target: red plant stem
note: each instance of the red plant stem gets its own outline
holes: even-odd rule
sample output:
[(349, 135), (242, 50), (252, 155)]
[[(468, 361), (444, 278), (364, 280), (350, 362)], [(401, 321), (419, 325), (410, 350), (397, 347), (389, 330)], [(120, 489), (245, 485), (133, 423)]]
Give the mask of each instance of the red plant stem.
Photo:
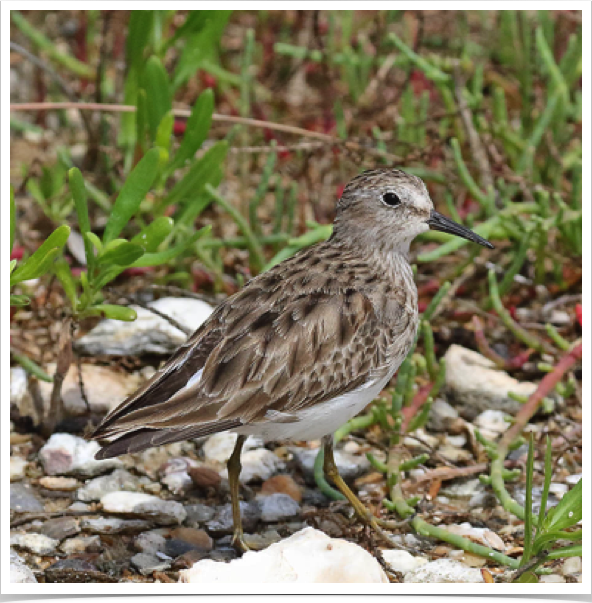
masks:
[(401, 412), (403, 416), (403, 420), (401, 424), (400, 432), (404, 434), (410, 422), (426, 402), (434, 383), (429, 383), (422, 387), (421, 387), (414, 397), (410, 406), (403, 408)]
[(564, 375), (582, 356), (582, 343), (580, 343), (571, 350), (559, 360), (553, 371), (549, 373), (542, 379), (537, 388), (522, 407), (515, 417), (515, 421), (511, 428), (504, 435), (498, 445), (498, 450), (506, 450), (509, 445), (517, 438), (530, 419), (535, 413), (542, 401), (556, 386)]

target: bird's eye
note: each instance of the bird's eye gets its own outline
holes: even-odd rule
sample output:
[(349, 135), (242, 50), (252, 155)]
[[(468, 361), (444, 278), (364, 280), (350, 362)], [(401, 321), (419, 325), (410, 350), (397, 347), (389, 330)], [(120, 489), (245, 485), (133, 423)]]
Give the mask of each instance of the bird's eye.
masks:
[(399, 196), (392, 192), (388, 192), (383, 195), (382, 199), (385, 204), (392, 207), (400, 205), (401, 201), (399, 197)]

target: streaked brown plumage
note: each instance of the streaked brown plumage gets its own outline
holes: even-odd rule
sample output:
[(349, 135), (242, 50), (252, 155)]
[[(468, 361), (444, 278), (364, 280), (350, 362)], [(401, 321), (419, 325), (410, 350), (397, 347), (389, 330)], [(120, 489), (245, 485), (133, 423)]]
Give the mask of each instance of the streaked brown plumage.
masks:
[[(274, 431), (286, 437), (320, 437), (325, 433), (311, 433), (308, 424), (296, 425), (304, 418), (303, 411), (327, 406), (328, 402), (356, 392), (387, 382), (405, 357), (415, 337), (417, 325), (417, 294), (407, 257), (410, 241), (426, 229), (434, 208), (422, 180), (399, 170), (382, 169), (362, 173), (348, 184), (338, 205), (332, 238), (300, 252), (250, 281), (243, 289), (220, 305), (204, 324), (145, 385), (110, 413), (92, 435), (93, 439), (116, 438), (100, 450), (96, 458), (106, 458), (229, 429), (273, 438)], [(398, 204), (393, 208), (384, 201), (386, 193), (394, 194)], [(344, 423), (358, 407), (354, 405), (344, 413)]]

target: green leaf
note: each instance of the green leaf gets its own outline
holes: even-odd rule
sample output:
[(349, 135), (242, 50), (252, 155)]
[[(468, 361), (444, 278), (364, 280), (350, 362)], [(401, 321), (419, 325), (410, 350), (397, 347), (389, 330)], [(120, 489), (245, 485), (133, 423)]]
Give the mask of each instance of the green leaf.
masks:
[(39, 379), (48, 382), (52, 382), (53, 378), (46, 373), (39, 365), (32, 360), (26, 356), (17, 353), (11, 350), (11, 354), (15, 361), (20, 364), (23, 369), (30, 374)]
[(148, 104), (146, 92), (143, 88), (138, 91), (136, 104), (137, 108), (136, 113), (136, 142), (143, 154), (145, 153), (146, 147), (147, 123), (148, 119), (147, 114), (147, 106)]
[(532, 432), (530, 436), (528, 453), (526, 467), (526, 483), (524, 529), (524, 549), (522, 558), (520, 564), (523, 565), (529, 561), (532, 555), (532, 529), (533, 523), (532, 500), (533, 475), (534, 469), (534, 442)]
[(582, 549), (582, 545), (574, 545), (554, 550), (549, 553), (546, 560), (550, 560), (559, 559), (570, 557), (575, 557), (582, 556), (583, 552)]
[(214, 107), (214, 95), (212, 89), (208, 89), (201, 93), (194, 105), (190, 116), (186, 124), (185, 134), (178, 150), (174, 157), (169, 169), (171, 172), (184, 165), (185, 161), (193, 157), (205, 140), (210, 128), (211, 124)]
[(212, 146), (201, 158), (193, 163), (187, 173), (173, 188), (166, 199), (167, 205), (172, 205), (190, 196), (195, 196), (205, 186), (212, 171), (224, 161), (228, 150), (228, 143), (225, 141), (219, 141)]
[(94, 306), (87, 311), (88, 314), (92, 314), (112, 319), (129, 322), (134, 321), (137, 317), (137, 313), (133, 308), (111, 304), (101, 304)]
[(195, 243), (198, 239), (211, 231), (211, 226), (208, 225), (195, 233), (181, 244), (160, 252), (151, 253), (147, 253), (133, 264), (133, 267), (144, 267), (161, 265), (173, 259)]
[(103, 250), (103, 245), (99, 237), (95, 234), (91, 232), (84, 232), (83, 237), (89, 241), (99, 253)]
[(166, 71), (159, 59), (155, 56), (151, 56), (146, 63), (141, 80), (141, 87), (146, 90), (146, 95), (148, 100), (147, 107), (148, 128), (151, 140), (155, 142), (158, 126), (163, 118), (172, 108), (170, 87)]
[(102, 242), (107, 243), (116, 238), (139, 208), (140, 204), (150, 189), (157, 176), (157, 170), (159, 162), (160, 152), (158, 148), (154, 148), (148, 151), (128, 176), (112, 208), (111, 214), (106, 225)]
[(557, 505), (548, 512), (544, 522), (544, 527), (546, 532), (561, 530), (572, 526), (578, 523), (582, 518), (582, 480), (580, 479), (576, 485), (568, 492), (564, 495)]
[(64, 290), (71, 304), (73, 310), (76, 310), (77, 302), (76, 285), (69, 266), (67, 262), (62, 258), (56, 262), (54, 266), (54, 271)]
[(169, 152), (170, 147), (174, 121), (174, 116), (172, 112), (165, 114), (158, 126), (156, 134), (155, 142), (158, 147)]
[[(79, 168), (73, 168), (69, 170), (69, 183), (73, 198), (78, 220), (79, 229), (82, 233), (91, 231), (91, 227), (88, 212), (87, 194), (83, 178)], [(91, 270), (94, 262), (94, 254), (91, 241), (83, 237), (87, 265)]]
[(10, 261), (10, 272), (11, 274), (16, 266), (18, 260), (14, 259)]
[(578, 541), (582, 539), (582, 530), (578, 530), (573, 532), (559, 531), (554, 531), (539, 535), (536, 539), (534, 545), (534, 553), (537, 554), (546, 548), (550, 548), (549, 544), (555, 544), (560, 540)]
[(70, 233), (70, 227), (66, 225), (62, 225), (56, 229), (34, 253), (14, 271), (11, 277), (11, 286), (19, 282), (37, 278), (44, 274), (48, 269), (50, 265), (67, 241)]
[(538, 578), (534, 572), (530, 571), (527, 571), (520, 575), (518, 579), (513, 581), (515, 583), (537, 583), (539, 582)]
[(119, 244), (116, 245), (110, 248), (106, 248), (97, 258), (97, 263), (100, 265), (111, 265), (113, 264), (126, 267), (132, 264), (144, 255), (144, 250), (142, 246), (130, 242), (118, 240)]
[(14, 195), (14, 189), (12, 185), (10, 187), (10, 250), (12, 251), (14, 244), (16, 228), (16, 209)]
[(28, 296), (24, 295), (19, 295), (11, 294), (10, 297), (10, 306), (19, 307), (27, 306), (30, 302), (30, 298)]
[(173, 228), (174, 223), (171, 217), (159, 217), (148, 225), (137, 235), (131, 239), (131, 243), (142, 246), (146, 252), (155, 252), (164, 239), (169, 235)]

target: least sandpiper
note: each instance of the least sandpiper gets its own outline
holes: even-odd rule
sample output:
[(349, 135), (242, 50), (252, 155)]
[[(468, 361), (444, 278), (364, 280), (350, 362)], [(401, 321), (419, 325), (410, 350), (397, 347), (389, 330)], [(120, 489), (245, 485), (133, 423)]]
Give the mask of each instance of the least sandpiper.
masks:
[(160, 445), (230, 430), (238, 434), (236, 446), (227, 466), (234, 520), (234, 543), (244, 550), (248, 548), (242, 532), (239, 505), (240, 452), (246, 436), (255, 435), (267, 440), (309, 440), (324, 438), (326, 472), (366, 522), (378, 528), (377, 523), (337, 473), (332, 450), (333, 432), (367, 406), (386, 386), (410, 350), (418, 325), (417, 292), (409, 259), (409, 248), (413, 238), (431, 228), (451, 233), (487, 247), (493, 247), (487, 240), (435, 211), (424, 181), (399, 169), (368, 170), (349, 182), (337, 204), (333, 233), (328, 240), (308, 248), (252, 279), (244, 288), (221, 304), (210, 317), (147, 383), (106, 416), (91, 438), (110, 439), (95, 456), (100, 460)]

